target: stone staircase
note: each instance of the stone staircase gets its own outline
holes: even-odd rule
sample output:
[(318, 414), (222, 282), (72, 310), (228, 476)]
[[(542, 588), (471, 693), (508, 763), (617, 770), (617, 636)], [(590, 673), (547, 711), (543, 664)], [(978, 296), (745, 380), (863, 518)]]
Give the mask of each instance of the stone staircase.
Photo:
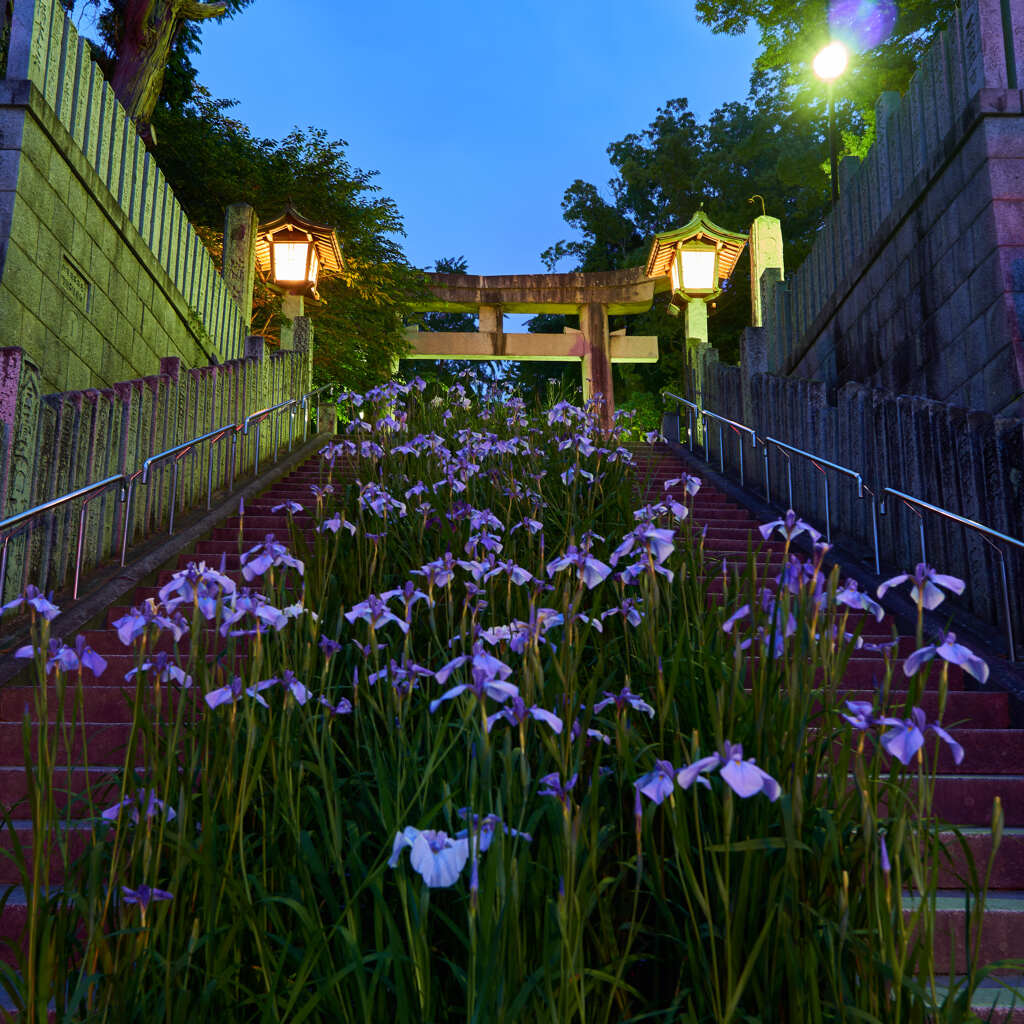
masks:
[[(958, 666), (951, 665), (944, 721), (957, 724), (954, 731), (966, 754), (957, 767), (944, 744), (940, 755), (934, 805), (937, 816), (962, 830), (977, 864), (983, 869), (991, 850), (990, 826), (994, 797), (1001, 797), (1006, 825), (995, 863), (983, 927), (980, 963), (1013, 958), (1024, 959), (1024, 730), (1011, 728), (1009, 693), (975, 689), (975, 681)], [(706, 526), (705, 547), (710, 592), (723, 594), (722, 561), (744, 567), (751, 546), (757, 553), (758, 564), (769, 566), (773, 579), (782, 567), (782, 540), (762, 541), (757, 518), (708, 482), (704, 465), (675, 454), (664, 445), (637, 451), (639, 475), (647, 483), (646, 501), (661, 500), (666, 480), (678, 478), (684, 471), (705, 481), (693, 501), (691, 517), (700, 528)], [(951, 832), (946, 833), (954, 864), (941, 870), (936, 949), (938, 970), (955, 973), (966, 969), (963, 931), (964, 901), (956, 868), (964, 861)], [(853, 653), (843, 680), (842, 699), (872, 700), (874, 680), (885, 678), (884, 655), (863, 649)], [(862, 637), (876, 642), (892, 640), (889, 619), (879, 625), (871, 616), (862, 615)], [(913, 636), (900, 637), (892, 690), (907, 684), (899, 665), (916, 646)], [(938, 710), (934, 672), (919, 704), (932, 719)], [(1024, 1007), (1016, 1007), (1011, 1014), (999, 1011), (993, 1019), (1024, 1024)], [(1001, 988), (981, 994), (978, 1009), (990, 1009)], [(682, 488), (668, 492), (682, 502)]]
[[(158, 596), (160, 588), (171, 579), (174, 569), (165, 569), (150, 584), (137, 587), (125, 600), (126, 604), (108, 607), (101, 623), (81, 631), (87, 643), (109, 663), (99, 680), (86, 673), (84, 687), (84, 711), (89, 768), (58, 769), (54, 775), (60, 808), (70, 799), (74, 799), (73, 814), (84, 816), (86, 808), (80, 797), (91, 784), (97, 812), (116, 801), (118, 794), (109, 786), (105, 789), (98, 783), (120, 767), (132, 717), (131, 702), (135, 688), (123, 682), (125, 673), (136, 666), (136, 655), (121, 643), (113, 623), (133, 607)], [(326, 482), (326, 468), (317, 454), (278, 481), (245, 508), (244, 521), (236, 515), (222, 522), (209, 536), (178, 557), (177, 568), (202, 560), (217, 568), (223, 563), (227, 575), (244, 584), (240, 569), (239, 541), (244, 552), (273, 534), (290, 546), (289, 514), (273, 508), (291, 500), (308, 508), (315, 504), (310, 487)], [(0, 688), (0, 803), (11, 809), (26, 857), (31, 856), (32, 832), (25, 805), (27, 795), (21, 722), (26, 708), (34, 708), (35, 687), (15, 684)], [(18, 940), (26, 920), (25, 892), (16, 888), (0, 915), (0, 940)], [(15, 863), (8, 856), (0, 856), (0, 889), (21, 882)], [(84, 819), (80, 831), (72, 826), (69, 844), (73, 853), (86, 849), (90, 829)], [(308, 510), (295, 515), (295, 524), (312, 539), (313, 521)], [(0, 851), (11, 850), (11, 838), (5, 830), (0, 837)], [(10, 963), (16, 960), (10, 948), (0, 949), (0, 957)], [(48, 707), (56, 708), (56, 688), (49, 687)], [(351, 473), (335, 466), (335, 483)], [(79, 737), (72, 747), (72, 759), (81, 756)], [(169, 649), (169, 639), (165, 633), (156, 649)], [(65, 753), (58, 747), (58, 764)], [(187, 638), (183, 638), (182, 649), (187, 651)], [(57, 873), (51, 882), (60, 884)]]
[[(967, 754), (958, 769), (948, 758), (941, 760), (936, 795), (936, 813), (964, 830), (975, 857), (983, 863), (991, 844), (987, 829), (994, 797), (1001, 796), (1007, 824), (992, 883), (993, 893), (985, 921), (981, 961), (1024, 955), (1024, 733), (1010, 728), (1008, 694), (973, 691), (959, 669), (952, 667), (946, 721), (965, 723), (955, 731)], [(136, 662), (121, 643), (112, 624), (133, 605), (155, 596), (172, 575), (167, 570), (149, 585), (138, 587), (124, 606), (110, 607), (102, 623), (83, 632), (88, 643), (108, 661), (108, 671), (97, 681), (87, 676), (85, 697), (90, 767), (58, 772), (57, 787), (77, 795), (121, 763), (119, 753), (127, 737), (131, 715), (123, 676)], [(274, 507), (291, 500), (312, 506), (311, 485), (324, 483), (320, 458), (315, 456), (286, 476), (246, 507), (244, 521), (235, 516), (221, 523), (195, 550), (179, 557), (179, 568), (199, 559), (220, 567), (239, 580), (239, 538), (244, 551), (273, 533), (285, 541), (289, 534), (289, 516)], [(756, 518), (706, 481), (693, 502), (693, 520), (707, 529), (705, 541), (712, 593), (722, 594), (722, 562), (745, 564), (750, 541), (770, 566), (781, 566), (782, 543), (774, 541), (762, 543)], [(0, 802), (16, 810), (26, 797), (21, 722), (24, 708), (33, 706), (33, 687), (13, 685), (0, 689)], [(962, 944), (959, 940), (963, 901), (958, 904), (956, 872), (945, 871), (940, 912), (943, 947), (938, 951), (942, 967), (962, 968)], [(684, 464), (665, 447), (639, 449), (640, 476), (647, 478), (649, 501), (664, 495), (663, 482), (685, 470), (703, 477), (702, 467)], [(881, 655), (858, 650), (847, 667), (845, 697), (870, 700), (872, 680), (884, 673)], [(16, 940), (25, 922), (25, 895), (15, 890), (0, 916), (0, 938)], [(0, 887), (20, 882), (10, 859), (0, 856)], [(864, 636), (889, 640), (891, 633), (869, 619)], [(31, 846), (31, 825), (24, 818), (16, 823), (29, 853)], [(71, 840), (73, 849), (84, 849), (89, 835), (85, 824)], [(306, 511), (295, 516), (296, 525), (311, 534), (312, 520)], [(936, 693), (925, 693), (922, 705), (930, 715), (936, 713)], [(898, 653), (902, 659), (913, 649), (913, 638), (902, 638)], [(95, 793), (97, 808), (113, 801), (113, 793)], [(1024, 1023), (1024, 1011), (993, 1018)], [(3, 833), (0, 849), (10, 846), (9, 836)]]

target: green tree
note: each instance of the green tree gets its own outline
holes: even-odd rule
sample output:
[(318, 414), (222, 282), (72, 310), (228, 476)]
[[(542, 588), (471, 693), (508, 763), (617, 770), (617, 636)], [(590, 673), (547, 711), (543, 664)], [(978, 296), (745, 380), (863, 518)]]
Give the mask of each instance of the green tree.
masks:
[[(711, 218), (725, 227), (742, 231), (761, 210), (760, 200), (751, 201), (755, 193), (763, 199), (766, 212), (782, 219), (790, 266), (802, 260), (828, 207), (829, 184), (825, 168), (826, 141), (821, 122), (790, 108), (781, 90), (762, 90), (748, 103), (728, 103), (717, 109), (703, 124), (697, 121), (684, 98), (671, 100), (658, 110), (650, 126), (607, 147), (614, 174), (605, 197), (595, 185), (578, 180), (567, 189), (562, 203), (565, 220), (581, 235), (577, 240), (558, 242), (541, 255), (551, 270), (568, 257), (582, 270), (606, 270), (645, 264), (654, 233), (685, 224), (702, 202)], [(683, 320), (667, 313), (667, 295), (660, 295), (649, 312), (637, 316), (612, 318), (611, 329), (626, 327), (634, 334), (657, 334), (662, 355), (659, 363), (615, 368), (617, 397), (677, 383), (682, 372)], [(750, 317), (749, 261), (743, 255), (729, 285), (710, 312), (709, 335), (725, 360), (737, 360), (739, 335)]]
[(872, 126), (874, 101), (883, 90), (905, 91), (926, 47), (957, 6), (956, 0), (893, 0), (695, 0), (698, 19), (717, 33), (739, 35), (754, 24), (760, 33), (761, 52), (755, 61), (754, 80), (761, 87), (790, 89), (792, 105), (823, 106), (823, 86), (814, 78), (810, 63), (818, 50), (833, 37), (842, 40), (851, 51), (851, 64), (836, 86), (837, 96), (851, 125)]

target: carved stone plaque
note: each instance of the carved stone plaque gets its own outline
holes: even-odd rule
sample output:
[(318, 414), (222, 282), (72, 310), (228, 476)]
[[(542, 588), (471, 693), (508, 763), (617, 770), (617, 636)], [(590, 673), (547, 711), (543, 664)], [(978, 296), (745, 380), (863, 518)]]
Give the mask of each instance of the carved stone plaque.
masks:
[(61, 287), (65, 294), (72, 298), (82, 310), (88, 312), (90, 307), (91, 293), (91, 287), (90, 283), (83, 273), (66, 257), (62, 258), (60, 270), (60, 281)]

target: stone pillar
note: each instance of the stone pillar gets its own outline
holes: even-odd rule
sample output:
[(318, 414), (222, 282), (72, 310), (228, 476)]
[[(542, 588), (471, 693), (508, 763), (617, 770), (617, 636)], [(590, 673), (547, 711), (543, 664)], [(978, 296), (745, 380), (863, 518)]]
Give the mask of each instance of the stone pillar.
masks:
[(294, 319), (293, 343), (295, 352), (302, 355), (302, 364), (299, 374), (297, 397), (311, 390), (312, 380), (312, 361), (314, 328), (311, 319), (305, 315)]
[(744, 329), (740, 342), (740, 361), (742, 422), (756, 430), (763, 430), (762, 425), (754, 422), (755, 413), (751, 383), (755, 375), (768, 372), (767, 357), (767, 333), (764, 327), (755, 326)]
[(600, 393), (604, 398), (602, 421), (607, 428), (611, 426), (614, 409), (614, 402), (609, 331), (606, 306), (595, 301), (579, 307), (580, 325), (584, 338), (584, 352), (582, 362), (582, 379), (584, 402)]
[(494, 333), (503, 334), (503, 313), (501, 305), (480, 305), (478, 312), (478, 332), (483, 333)]
[(764, 310), (767, 303), (771, 301), (771, 292), (775, 284), (784, 280), (784, 255), (780, 219), (761, 215), (752, 222), (748, 245), (750, 257), (751, 277), (751, 325), (756, 328), (764, 327)]
[(243, 203), (230, 205), (226, 210), (223, 241), (222, 275), (230, 293), (241, 311), (243, 322), (247, 327), (251, 319), (255, 278), (255, 253), (258, 229), (258, 218), (253, 208)]
[(304, 296), (287, 294), (283, 297), (282, 306), (282, 316), (280, 338), (280, 348), (284, 351), (294, 349), (295, 320), (304, 316)]

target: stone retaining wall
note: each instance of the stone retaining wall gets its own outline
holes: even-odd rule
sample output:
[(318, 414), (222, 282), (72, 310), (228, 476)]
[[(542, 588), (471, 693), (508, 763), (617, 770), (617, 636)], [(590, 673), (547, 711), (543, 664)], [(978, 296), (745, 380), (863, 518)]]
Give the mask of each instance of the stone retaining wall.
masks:
[[(0, 520), (114, 474), (138, 474), (146, 458), (221, 426), (242, 421), (247, 415), (308, 392), (312, 376), (308, 320), (298, 321), (295, 350), (265, 353), (263, 338), (248, 338), (246, 356), (214, 366), (187, 369), (176, 356), (162, 359), (157, 374), (120, 382), (109, 388), (43, 394), (44, 374), (20, 347), (0, 348)], [(49, 589), (68, 583), (73, 573), (80, 505), (75, 502), (48, 516), (38, 517), (27, 541), (23, 535), (10, 542), (7, 580), (0, 597), (16, 594), (27, 581)], [(180, 461), (175, 507), (182, 511), (205, 505), (210, 471), (215, 492), (228, 486), (231, 469), (231, 437), (211, 446), (203, 443)], [(84, 569), (119, 555), (125, 510), (116, 485), (88, 504)], [(168, 461), (157, 468), (148, 486), (137, 486), (131, 512), (130, 541), (167, 526), (172, 464)], [(293, 422), (287, 409), (276, 421), (265, 422), (260, 434), (261, 460), (273, 454), (276, 428), (280, 445), (288, 445), (290, 422), (300, 437), (303, 423), (298, 412)], [(256, 452), (254, 428), (248, 438), (238, 437), (236, 473), (239, 478), (252, 470)]]
[(804, 264), (784, 283), (766, 283), (763, 305), (769, 370), (822, 381), (833, 392), (850, 380), (998, 414), (1022, 414), (1024, 403), (1024, 112), (1018, 76), (1024, 74), (1024, 4), (965, 0), (926, 54), (905, 96), (885, 93), (876, 105), (877, 139), (863, 162), (848, 156), (840, 167), (840, 201), (824, 223)]
[(14, 0), (6, 78), (0, 81), (0, 346), (21, 346), (43, 373), (43, 388), (54, 391), (113, 386), (116, 382), (158, 373), (162, 358), (176, 356), (189, 368), (241, 357), (246, 331), (244, 315), (158, 167), (120, 106), (82, 39), (56, 0)]

